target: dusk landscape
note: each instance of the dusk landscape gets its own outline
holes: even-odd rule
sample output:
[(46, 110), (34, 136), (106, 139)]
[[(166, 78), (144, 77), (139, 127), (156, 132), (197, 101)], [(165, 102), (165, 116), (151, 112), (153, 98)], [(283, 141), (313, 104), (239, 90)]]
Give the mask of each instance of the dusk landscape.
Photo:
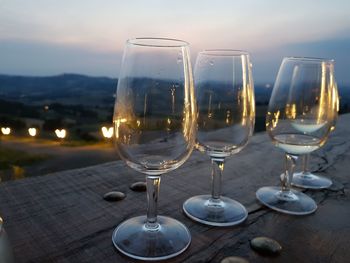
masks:
[[(122, 76), (123, 53), (127, 39), (141, 37), (181, 39), (189, 43), (191, 64), (194, 69), (199, 51), (211, 49), (243, 50), (248, 52), (251, 64), (255, 98), (255, 122), (252, 148), (244, 149), (242, 162), (235, 160), (228, 163), (227, 174), (240, 173), (236, 182), (231, 177), (228, 182), (240, 187), (238, 193), (233, 193), (227, 184), (223, 186), (223, 191), (242, 199), (250, 215), (259, 214), (250, 224), (255, 224), (264, 210), (256, 207), (255, 196), (251, 198), (239, 191), (255, 191), (248, 178), (256, 168), (261, 168), (265, 179), (253, 180), (255, 187), (273, 173), (276, 185), (280, 171), (272, 170), (274, 164), (267, 156), (261, 155), (265, 151), (278, 151), (269, 146), (259, 146), (266, 141), (266, 114), (277, 74), (284, 57), (308, 57), (333, 59), (335, 63), (335, 77), (339, 94), (340, 130), (326, 148), (336, 157), (329, 157), (324, 149), (313, 153), (312, 169), (322, 174), (346, 170), (332, 165), (339, 159), (343, 161), (346, 150), (333, 150), (333, 144), (339, 146), (350, 126), (345, 124), (350, 112), (350, 1), (343, 0), (325, 1), (280, 1), (274, 0), (254, 1), (163, 1), (159, 0), (143, 1), (107, 1), (0, 0), (0, 180), (4, 185), (3, 193), (12, 188), (19, 192), (18, 186), (10, 184), (27, 180), (35, 191), (44, 187), (49, 195), (52, 183), (39, 178), (34, 184), (29, 181), (38, 177), (57, 177), (57, 181), (81, 182), (85, 171), (88, 179), (78, 188), (83, 192), (87, 189), (80, 213), (90, 208), (86, 197), (91, 193), (94, 199), (92, 203), (94, 213), (99, 211), (96, 207), (108, 208), (111, 203), (99, 205), (105, 193), (117, 189), (127, 192), (131, 181), (141, 181), (143, 177), (123, 165), (113, 143), (113, 117), (118, 81)], [(96, 251), (89, 238), (102, 229), (80, 226), (70, 230), (79, 236), (79, 242), (69, 238), (70, 229), (61, 240), (64, 245), (43, 251), (28, 261), (19, 255), (19, 262), (82, 262), (78, 250), (84, 248), (90, 254), (98, 255), (92, 262), (113, 262), (115, 250), (104, 254), (100, 250)], [(202, 225), (195, 231), (203, 242), (213, 244), (211, 248), (204, 247), (198, 242), (191, 245), (191, 253), (169, 262), (221, 262), (231, 249), (238, 249), (239, 255), (257, 262), (269, 262), (267, 257), (261, 258), (249, 252), (250, 246), (232, 244), (218, 247), (213, 240), (206, 241), (202, 234), (206, 231)], [(199, 192), (209, 184), (210, 173), (204, 162), (209, 166), (209, 160), (194, 149), (194, 156), (184, 167), (184, 172), (176, 171), (176, 176), (188, 175), (184, 182), (193, 188), (185, 193)], [(342, 187), (335, 183), (330, 193), (312, 194), (320, 207), (327, 197), (343, 193), (339, 200), (348, 194), (347, 183), (339, 176), (335, 176)], [(174, 183), (174, 176), (166, 182), (172, 182), (175, 188), (165, 187), (171, 197), (182, 203), (186, 198), (179, 183)], [(33, 235), (27, 233), (23, 237), (10, 231), (17, 243), (14, 250), (30, 250), (22, 241)], [(136, 76), (139, 89), (147, 89), (152, 81), (145, 75)], [(216, 238), (230, 243), (231, 238), (246, 241), (252, 237), (216, 235), (210, 232)], [(327, 258), (323, 261), (316, 257), (314, 262), (344, 262), (341, 255), (333, 261), (327, 250)], [(158, 112), (167, 107), (168, 94), (164, 94), (164, 99), (157, 106)], [(160, 81), (159, 88), (172, 85), (173, 79), (169, 77)], [(109, 214), (97, 219), (92, 212), (86, 216), (90, 223), (107, 218)], [(272, 153), (273, 158), (279, 158), (276, 167), (282, 169), (282, 157), (277, 153)], [(308, 243), (318, 242), (316, 230), (305, 224), (306, 231), (315, 232), (314, 240)], [(61, 258), (59, 250), (63, 250), (71, 243), (72, 249)], [(108, 218), (108, 238), (110, 239), (113, 218)], [(201, 172), (209, 174), (205, 185), (199, 177)], [(275, 258), (277, 262), (291, 262), (286, 254), (282, 254), (283, 259)], [(302, 262), (302, 256), (292, 254), (293, 262)], [(94, 173), (104, 179), (106, 184), (89, 176)], [(198, 172), (192, 173), (189, 168), (198, 163)], [(124, 201), (131, 207), (139, 197), (129, 200)], [(286, 233), (275, 232), (283, 239), (290, 239)], [(123, 256), (114, 262), (132, 262)], [(6, 222), (11, 220), (11, 212), (7, 216), (0, 211)], [(117, 173), (124, 170), (125, 176), (117, 180)], [(57, 209), (54, 213), (61, 214), (60, 203), (55, 204)], [(265, 225), (260, 222), (253, 229), (263, 229)], [(328, 241), (322, 240), (320, 247), (327, 247)], [(22, 197), (30, 200), (31, 196), (28, 192)], [(20, 222), (23, 216), (15, 215), (15, 219)], [(300, 246), (292, 245), (291, 250), (296, 251)], [(271, 224), (265, 230), (273, 233)], [(59, 193), (64, 193), (65, 186), (61, 186)], [(176, 207), (168, 208), (159, 208), (163, 212)], [(130, 217), (123, 209), (123, 218)], [(275, 216), (276, 222), (286, 222)], [(71, 213), (64, 219), (69, 221)], [(260, 155), (256, 163), (253, 159)], [(154, 56), (154, 61), (161, 60)]]

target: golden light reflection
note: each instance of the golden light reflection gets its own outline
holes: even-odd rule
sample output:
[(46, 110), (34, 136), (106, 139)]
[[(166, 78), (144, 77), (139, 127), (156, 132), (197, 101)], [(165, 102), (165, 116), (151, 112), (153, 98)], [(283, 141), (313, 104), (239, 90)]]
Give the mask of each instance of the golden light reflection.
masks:
[[(334, 82), (332, 90), (332, 94), (331, 99), (332, 97), (332, 107), (333, 111), (337, 112), (338, 114), (339, 110), (339, 97), (337, 84)], [(331, 83), (333, 83), (333, 77), (331, 77)]]
[(326, 63), (324, 62), (322, 62), (321, 67), (321, 87), (320, 94), (319, 105), (318, 109), (319, 109), (318, 113), (317, 122), (318, 123), (324, 122), (323, 117), (323, 116), (325, 112), (324, 106), (325, 108), (325, 97), (326, 93), (325, 95), (326, 84), (326, 70), (327, 72)]
[(336, 105), (336, 111), (339, 112), (339, 106), (340, 108), (339, 104), (340, 106), (340, 101), (339, 96), (337, 96)]
[(243, 109), (242, 116), (242, 125), (245, 126), (247, 121), (248, 113), (249, 111), (247, 105), (248, 107), (248, 101), (249, 97), (248, 91), (250, 87), (248, 86), (247, 81), (247, 76), (246, 71), (247, 63), (246, 56), (244, 55), (241, 56), (242, 60), (242, 75), (243, 79), (242, 96), (243, 106), (242, 111)]
[(110, 139), (111, 138), (112, 138), (114, 130), (114, 128), (112, 127), (108, 127), (108, 128), (104, 126), (104, 127), (101, 128), (102, 133), (104, 138)]
[(35, 128), (30, 128), (29, 127), (28, 132), (31, 137), (35, 137), (37, 134), (37, 129)]
[(118, 120), (114, 122), (116, 131), (116, 134), (115, 135), (117, 140), (119, 137), (119, 133), (120, 121)]
[(7, 127), (2, 127), (1, 130), (2, 134), (5, 135), (10, 135), (11, 133), (11, 128)]
[(338, 91), (337, 84), (334, 79), (333, 75), (331, 73), (330, 80), (330, 85), (332, 86), (331, 90), (331, 94), (330, 98), (331, 102), (331, 115), (330, 117), (332, 121), (332, 125), (330, 129), (332, 131), (336, 130), (335, 129), (335, 125), (338, 117), (339, 107), (339, 96)]
[(114, 120), (115, 126), (116, 131), (115, 129), (116, 134), (115, 135), (117, 140), (119, 137), (119, 131), (120, 123), (124, 123), (128, 121), (127, 120), (126, 118), (118, 118), (115, 122)]
[(285, 113), (287, 118), (291, 119), (295, 119), (297, 115), (297, 113), (296, 104), (294, 103), (292, 104), (286, 104)]
[[(276, 128), (279, 120), (280, 113), (279, 109), (278, 111), (274, 113), (269, 112), (266, 114), (270, 116), (273, 115), (272, 120), (271, 118), (271, 122), (272, 128)], [(266, 127), (270, 126), (269, 125), (269, 123), (266, 123)]]

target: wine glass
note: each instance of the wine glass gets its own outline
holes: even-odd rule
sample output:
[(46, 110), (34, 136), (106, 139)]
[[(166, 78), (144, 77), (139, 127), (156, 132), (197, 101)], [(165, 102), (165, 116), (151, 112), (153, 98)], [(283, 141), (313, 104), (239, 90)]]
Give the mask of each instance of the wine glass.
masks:
[[(326, 177), (321, 176), (313, 173), (309, 171), (308, 164), (309, 164), (310, 154), (302, 155), (302, 172), (297, 172), (293, 174), (293, 178), (291, 184), (300, 188), (309, 189), (324, 189), (330, 187), (332, 184), (332, 180)], [(339, 102), (338, 91), (336, 82), (333, 90), (334, 94), (333, 108), (332, 106), (335, 117), (333, 121), (331, 131), (335, 130), (336, 121), (338, 116), (339, 106)]]
[(207, 50), (199, 53), (195, 66), (195, 84), (198, 114), (197, 115), (197, 149), (208, 154), (211, 160), (212, 166), (212, 186), (211, 195), (201, 195), (192, 197), (183, 203), (183, 209), (186, 215), (192, 219), (204, 224), (216, 226), (228, 226), (235, 225), (245, 220), (247, 216), (247, 211), (243, 205), (236, 201), (221, 195), (221, 187), (222, 173), (224, 170), (224, 162), (226, 158), (241, 151), (244, 148), (253, 132), (255, 117), (255, 107), (253, 82), (251, 70), (251, 66), (248, 53), (243, 51), (227, 50)]
[(187, 160), (191, 153), (195, 143), (196, 127), (196, 108), (188, 42), (179, 40), (162, 38), (135, 38), (127, 41), (125, 49), (119, 78), (113, 119), (115, 134), (115, 147), (121, 158), (133, 169), (146, 175), (148, 205), (147, 216), (140, 216), (129, 219), (120, 224), (114, 231), (112, 240), (116, 248), (124, 254), (133, 258), (144, 260), (159, 260), (171, 258), (181, 253), (189, 246), (191, 239), (188, 229), (180, 222), (169, 217), (157, 216), (157, 204), (161, 175), (177, 168)]
[(313, 58), (302, 58), (291, 57), (284, 58), (280, 67), (269, 103), (266, 121), (267, 132), (275, 146), (276, 146), (285, 152), (286, 169), (281, 178), (282, 187), (262, 187), (256, 193), (257, 199), (262, 203), (270, 208), (283, 213), (299, 215), (303, 215), (312, 213), (318, 208), (313, 199), (301, 192), (291, 189), (291, 185), (295, 163), (299, 155), (310, 153), (320, 148), (326, 141), (333, 125), (335, 116), (333, 108), (335, 83), (334, 74), (334, 65), (333, 60), (329, 60)]

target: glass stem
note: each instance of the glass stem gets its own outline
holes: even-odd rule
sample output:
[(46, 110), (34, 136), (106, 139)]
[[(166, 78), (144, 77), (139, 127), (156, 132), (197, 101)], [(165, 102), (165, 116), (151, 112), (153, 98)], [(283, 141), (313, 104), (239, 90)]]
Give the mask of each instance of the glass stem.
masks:
[(282, 191), (285, 192), (289, 192), (291, 188), (291, 184), (293, 177), (294, 169), (296, 164), (297, 158), (297, 156), (285, 153), (285, 162), (286, 160), (285, 167), (285, 172), (282, 177), (281, 179), (282, 187)]
[(158, 176), (146, 176), (147, 192), (148, 205), (147, 212), (147, 220), (146, 225), (145, 225), (148, 230), (157, 230), (159, 226), (157, 222), (157, 208), (159, 191), (160, 183), (160, 177)]
[(212, 199), (215, 200), (219, 200), (221, 195), (221, 189), (222, 173), (224, 169), (224, 159), (218, 158), (213, 158), (213, 156), (211, 159), (212, 163)]
[(309, 159), (310, 155), (308, 154), (306, 154), (302, 156), (302, 170), (303, 174), (307, 174), (309, 172), (308, 167)]

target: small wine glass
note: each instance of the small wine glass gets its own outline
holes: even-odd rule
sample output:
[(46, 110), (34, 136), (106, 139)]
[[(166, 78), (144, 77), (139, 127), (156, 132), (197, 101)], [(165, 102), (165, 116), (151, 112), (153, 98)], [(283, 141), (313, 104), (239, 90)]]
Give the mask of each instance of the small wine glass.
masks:
[(267, 132), (275, 145), (285, 152), (286, 168), (285, 172), (281, 178), (282, 187), (262, 187), (256, 193), (257, 199), (262, 203), (270, 208), (283, 213), (298, 215), (304, 215), (312, 213), (318, 208), (315, 201), (304, 193), (291, 189), (291, 184), (296, 160), (299, 155), (310, 153), (320, 148), (326, 141), (334, 123), (335, 116), (333, 106), (335, 98), (335, 94), (334, 90), (336, 86), (334, 76), (334, 64), (333, 60), (329, 60), (314, 58), (302, 58), (291, 57), (284, 58), (280, 67), (269, 103), (266, 121)]
[(244, 221), (248, 215), (247, 211), (243, 205), (236, 201), (221, 195), (221, 187), (222, 173), (224, 170), (224, 162), (226, 158), (241, 151), (244, 148), (253, 132), (255, 117), (255, 110), (254, 91), (250, 60), (247, 52), (232, 50), (207, 50), (199, 53), (195, 67), (195, 86), (197, 101), (198, 117), (197, 145), (197, 149), (208, 154), (211, 160), (212, 166), (212, 188), (211, 195), (201, 195), (192, 197), (183, 203), (183, 210), (187, 216), (196, 221), (204, 224), (216, 226), (229, 226), (238, 224)]
[[(291, 184), (300, 188), (309, 189), (322, 189), (329, 188), (332, 184), (332, 180), (328, 178), (323, 176), (317, 175), (309, 171), (308, 165), (309, 165), (310, 154), (303, 154), (302, 157), (302, 171), (293, 173), (293, 178)], [(338, 116), (339, 106), (339, 100), (338, 91), (336, 83), (333, 91), (334, 93), (333, 99), (334, 97), (333, 105), (332, 109), (333, 109), (335, 116), (331, 130), (332, 132), (335, 128), (336, 122)]]
[(195, 143), (196, 127), (196, 108), (188, 42), (182, 40), (159, 38), (135, 38), (127, 41), (124, 53), (118, 84), (113, 121), (115, 132), (114, 136), (116, 149), (121, 158), (133, 169), (146, 175), (148, 205), (147, 216), (140, 216), (129, 219), (120, 224), (114, 231), (112, 240), (116, 248), (122, 253), (132, 258), (144, 260), (161, 260), (173, 257), (181, 253), (189, 246), (191, 239), (188, 229), (180, 222), (169, 217), (157, 216), (157, 204), (161, 175), (177, 168), (187, 160), (191, 153)]

